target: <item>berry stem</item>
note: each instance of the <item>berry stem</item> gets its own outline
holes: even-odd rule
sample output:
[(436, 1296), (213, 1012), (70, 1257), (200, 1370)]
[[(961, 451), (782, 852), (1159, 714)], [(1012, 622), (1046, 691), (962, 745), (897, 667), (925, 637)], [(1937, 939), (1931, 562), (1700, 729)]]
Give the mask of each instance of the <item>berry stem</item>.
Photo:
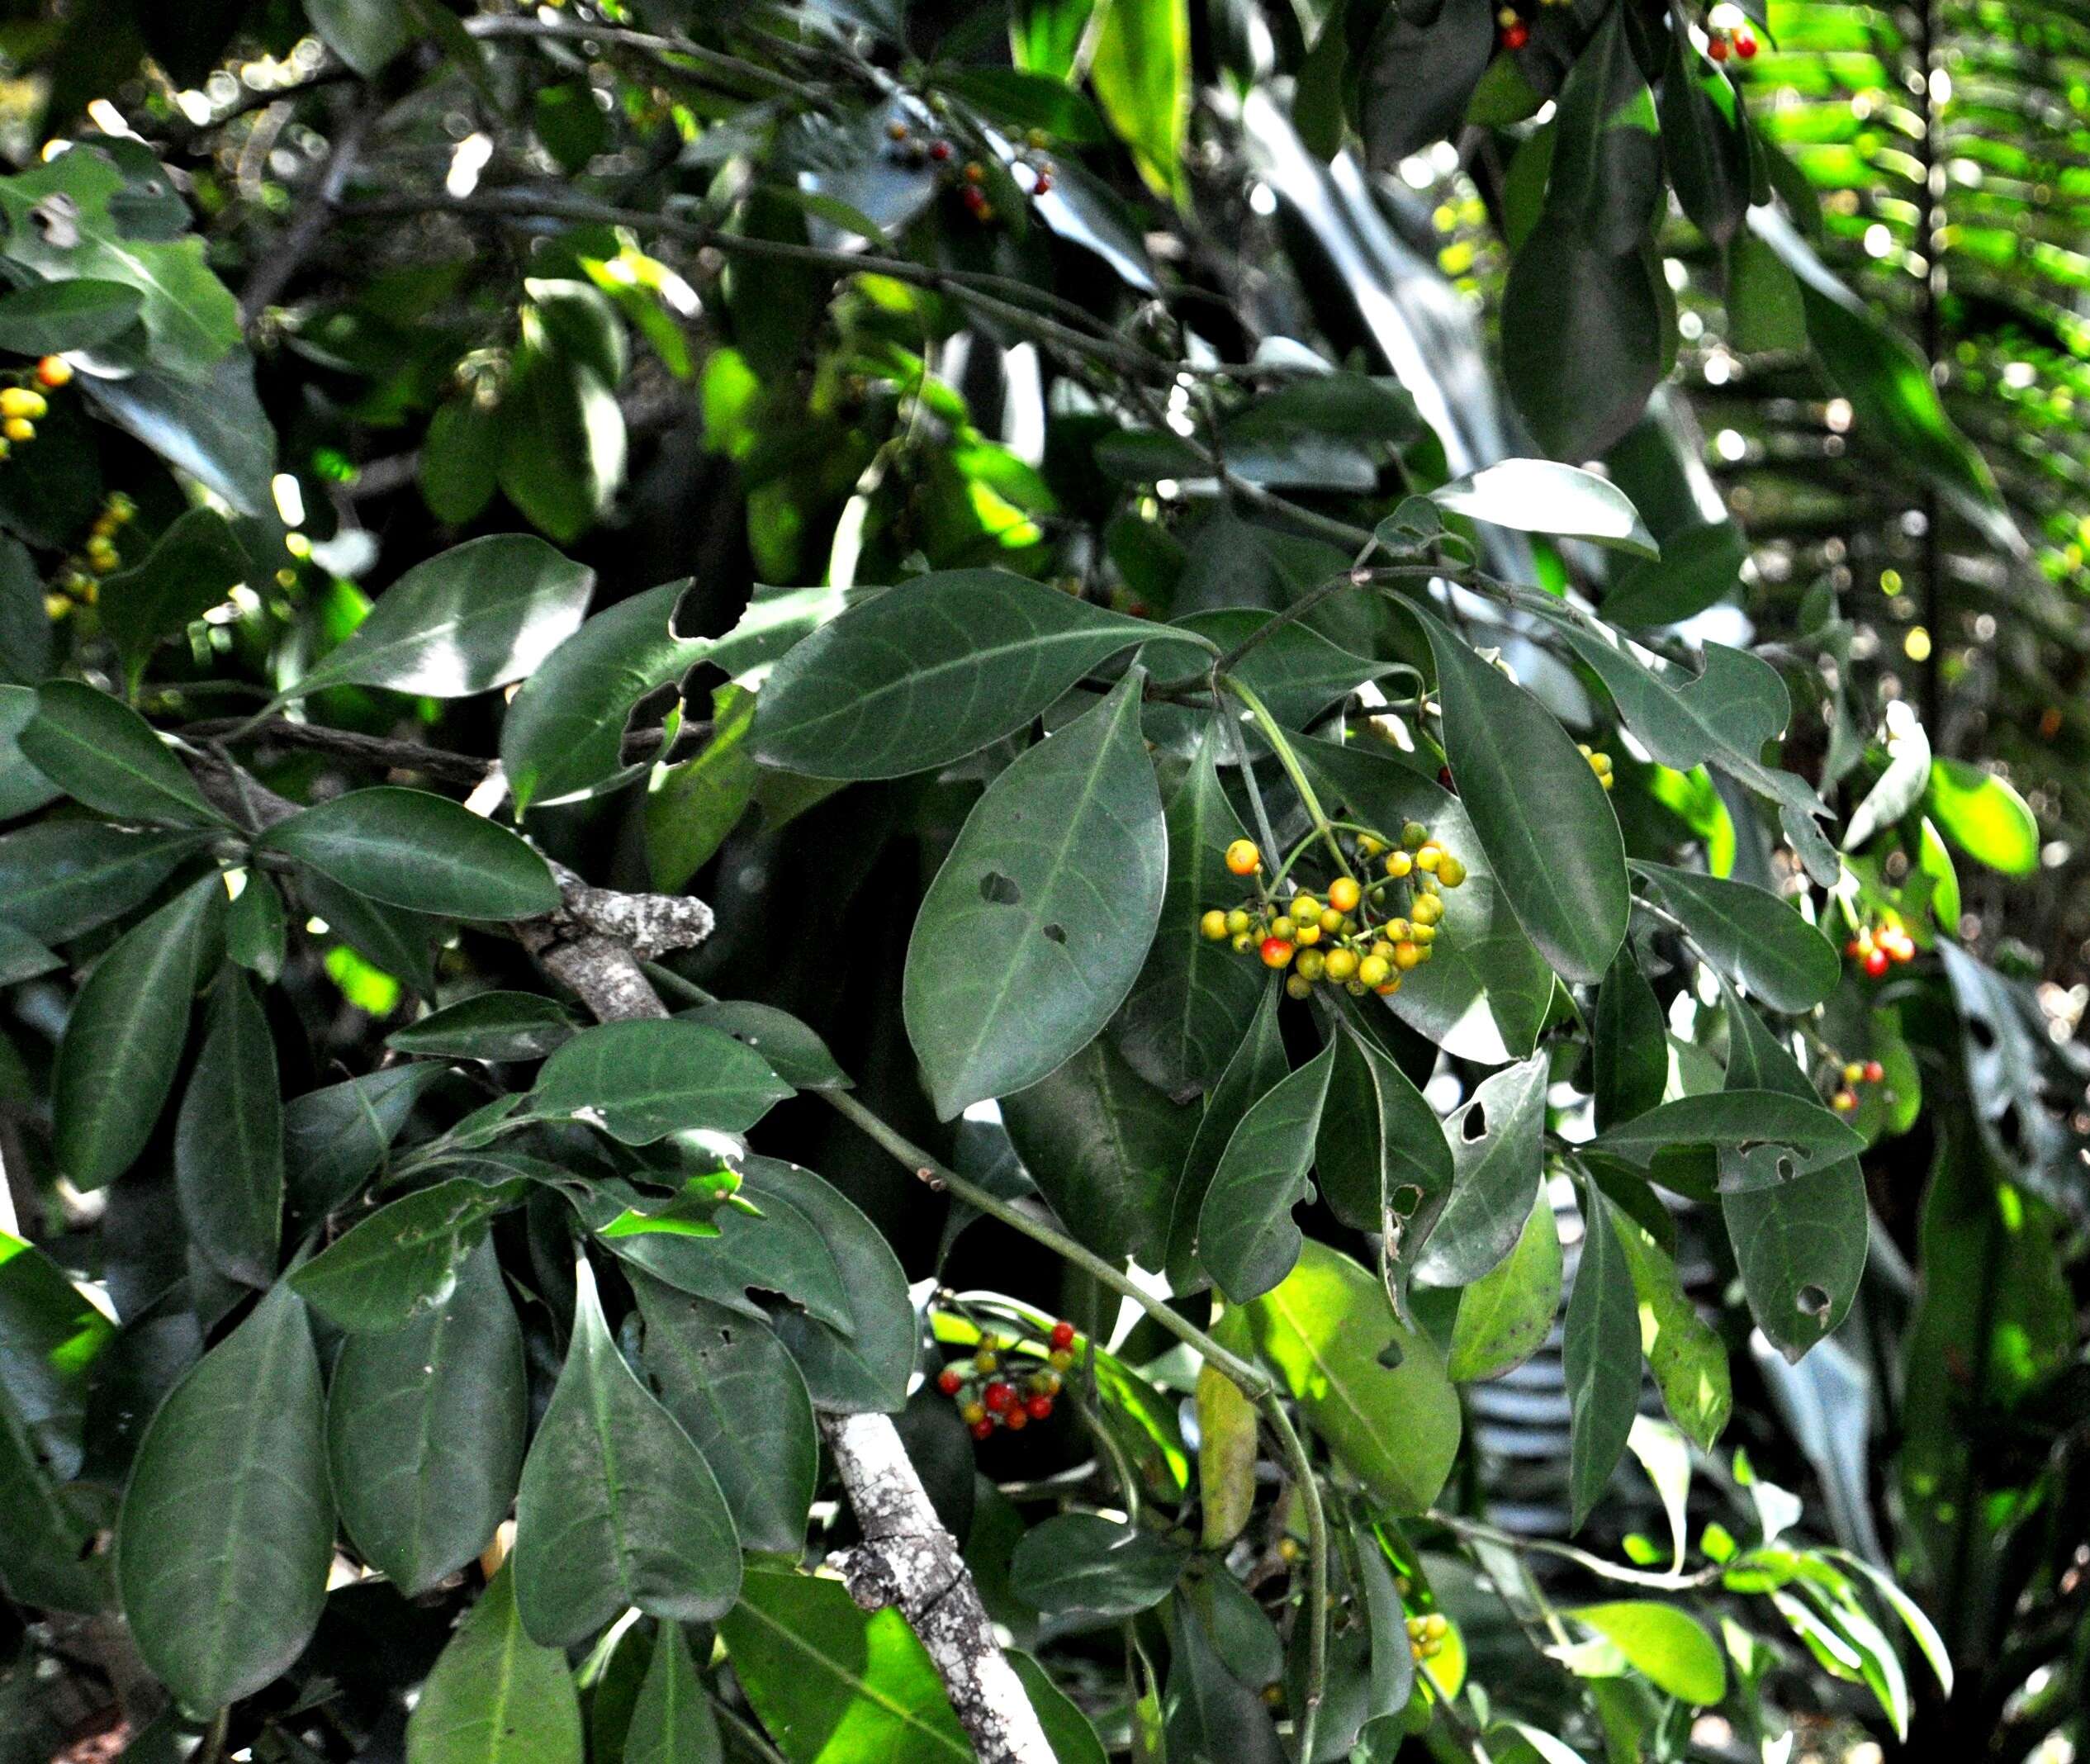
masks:
[(1220, 682), (1243, 702), (1265, 741), (1273, 750), (1312, 822), (1315, 835), (1323, 841), (1339, 872), (1353, 878), (1354, 873), (1335, 835), (1334, 827), (1320, 802), (1282, 728), (1254, 690), (1235, 676), (1219, 675)]

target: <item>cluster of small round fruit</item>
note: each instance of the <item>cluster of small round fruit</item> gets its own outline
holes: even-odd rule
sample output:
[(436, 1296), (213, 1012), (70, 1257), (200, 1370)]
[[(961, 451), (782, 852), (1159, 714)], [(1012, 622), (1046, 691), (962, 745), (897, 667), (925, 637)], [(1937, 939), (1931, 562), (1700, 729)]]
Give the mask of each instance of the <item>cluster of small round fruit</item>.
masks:
[(1436, 1657), (1443, 1652), (1450, 1626), (1448, 1618), (1441, 1613), (1432, 1613), (1426, 1615), (1410, 1615), (1405, 1621), (1413, 1658), (1419, 1664)]
[[(1504, 4), (1496, 12), (1497, 42), (1501, 49), (1512, 52), (1524, 49), (1530, 40), (1530, 27), (1514, 5)], [(1572, 0), (1538, 0), (1538, 5), (1547, 7), (1572, 5)]]
[(83, 550), (87, 569), (95, 576), (111, 575), (121, 562), (116, 543), (117, 532), (134, 519), (136, 507), (130, 497), (119, 492), (110, 496), (96, 517)]
[(1758, 54), (1759, 42), (1750, 26), (1745, 21), (1737, 26), (1708, 24), (1708, 53), (1715, 62), (1724, 62), (1732, 55), (1743, 60), (1751, 59)]
[[(938, 135), (925, 140), (903, 121), (896, 119), (887, 124), (887, 135), (899, 161), (911, 166), (935, 165), (950, 177), (968, 212), (981, 224), (991, 223), (997, 213), (986, 192), (987, 167), (978, 159), (957, 164), (957, 149), (950, 140)], [(1026, 159), (1033, 172), (1032, 197), (1049, 194), (1054, 185), (1054, 168), (1049, 159)], [(1034, 153), (1045, 145), (1047, 138), (1041, 130), (1031, 130), (1026, 144)]]
[[(0, 460), (7, 457), (14, 445), (32, 442), (36, 435), (36, 422), (48, 413), (49, 405), (42, 391), (25, 382), (0, 386)], [(69, 382), (74, 374), (70, 364), (59, 357), (48, 356), (39, 361), (30, 375), (43, 387), (54, 390)]]
[(1878, 927), (1861, 926), (1845, 946), (1846, 955), (1860, 963), (1867, 975), (1876, 979), (1884, 976), (1891, 964), (1908, 964), (1916, 955), (1916, 946), (1909, 932), (1903, 926), (1884, 922)]
[(937, 1389), (953, 1401), (975, 1439), (985, 1440), (999, 1427), (1013, 1432), (1050, 1417), (1066, 1374), (1074, 1363), (1073, 1324), (1063, 1319), (1055, 1322), (1049, 1333), (1045, 1368), (1025, 1374), (1007, 1360), (1004, 1344), (993, 1334), (983, 1335), (969, 1361), (949, 1363), (936, 1375)]
[(1609, 754), (1601, 751), (1595, 751), (1587, 745), (1578, 743), (1578, 750), (1586, 761), (1604, 790), (1608, 792), (1613, 789), (1614, 782), (1612, 759)]
[[(1462, 885), (1467, 868), (1419, 823), (1409, 822), (1396, 842), (1370, 834), (1358, 834), (1352, 846), (1359, 867), (1367, 872), (1380, 859), (1384, 877), (1367, 885), (1349, 874), (1334, 878), (1321, 897), (1301, 888), (1281, 902), (1258, 886), (1256, 899), (1228, 909), (1211, 908), (1200, 916), (1199, 931), (1208, 941), (1229, 942), (1238, 953), (1254, 952), (1271, 970), (1291, 970), (1285, 984), (1289, 996), (1302, 999), (1321, 980), (1342, 986), (1353, 996), (1397, 993), (1405, 973), (1431, 959), (1445, 908), (1438, 890)], [(1244, 877), (1258, 876), (1263, 861), (1254, 841), (1240, 839), (1230, 845), (1225, 857), (1230, 873)], [(1405, 889), (1405, 902), (1396, 902), (1395, 890)]]
[(1884, 1079), (1884, 1068), (1879, 1060), (1846, 1062), (1841, 1071), (1842, 1087), (1832, 1098), (1832, 1107), (1839, 1112), (1854, 1112), (1860, 1103), (1855, 1087), (1862, 1084), (1878, 1084)]

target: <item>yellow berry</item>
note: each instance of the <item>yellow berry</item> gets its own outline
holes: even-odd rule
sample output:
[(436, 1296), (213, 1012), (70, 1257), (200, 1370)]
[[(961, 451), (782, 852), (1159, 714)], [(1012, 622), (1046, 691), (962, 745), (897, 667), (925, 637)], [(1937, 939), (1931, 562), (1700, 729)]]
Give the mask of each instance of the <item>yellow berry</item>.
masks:
[(1865, 1074), (1865, 1067), (1862, 1062), (1848, 1062), (1842, 1067), (1842, 1077), (1846, 1085), (1854, 1085), (1861, 1081)]
[(1420, 946), (1410, 941), (1404, 939), (1395, 945), (1394, 961), (1396, 966), (1403, 971), (1412, 970), (1423, 959)]
[(40, 393), (24, 386), (8, 386), (0, 390), (0, 417), (39, 419), (47, 414), (48, 404)]
[(1832, 1107), (1839, 1112), (1849, 1112), (1855, 1110), (1858, 1105), (1858, 1098), (1850, 1089), (1844, 1089), (1837, 1092), (1832, 1098)]
[(1226, 848), (1225, 862), (1230, 871), (1239, 876), (1254, 874), (1261, 867), (1262, 859), (1259, 850), (1254, 842), (1243, 838), (1234, 842)]
[(1311, 894), (1302, 892), (1294, 896), (1288, 908), (1291, 917), (1296, 922), (1303, 922), (1318, 918), (1322, 909), (1318, 899)]
[(1438, 933), (1438, 927), (1433, 924), (1418, 923), (1410, 927), (1409, 940), (1426, 949), (1433, 944)]
[(1438, 868), (1443, 855), (1442, 847), (1432, 842), (1424, 844), (1415, 854), (1415, 861), (1417, 869), (1427, 873), (1434, 873)]
[(1296, 1562), (1302, 1553), (1301, 1547), (1295, 1539), (1286, 1537), (1280, 1539), (1277, 1548), (1277, 1553), (1281, 1559), (1287, 1562)]
[(1327, 953), (1325, 961), (1325, 971), (1331, 979), (1345, 982), (1357, 974), (1360, 964), (1358, 957), (1353, 951), (1339, 948)]
[(1287, 976), (1284, 989), (1287, 996), (1296, 1000), (1302, 1000), (1311, 996), (1312, 983), (1296, 973)]
[(1404, 921), (1394, 921), (1393, 925), (1401, 927), (1396, 931), (1388, 927), (1388, 937), (1377, 939), (1371, 945), (1370, 955), (1389, 963), (1393, 957), (1393, 942), (1389, 939), (1406, 935), (1407, 927)]
[(1329, 904), (1339, 912), (1346, 913), (1353, 911), (1360, 903), (1362, 893), (1359, 884), (1350, 877), (1341, 877), (1332, 882), (1327, 890)]
[(962, 1420), (969, 1425), (977, 1425), (986, 1418), (986, 1411), (983, 1404), (976, 1401), (963, 1405), (960, 1413)]
[(1208, 941), (1222, 941), (1229, 935), (1228, 916), (1225, 911), (1219, 909), (1211, 909), (1203, 913), (1199, 922), (1201, 934)]
[(1397, 880), (1407, 876), (1414, 868), (1414, 859), (1406, 851), (1395, 851), (1388, 855), (1385, 860), (1384, 869), (1388, 876)]
[(1437, 873), (1437, 880), (1443, 888), (1457, 888), (1466, 880), (1467, 874), (1467, 866), (1456, 857), (1448, 853), (1441, 859)]
[(1405, 1621), (1406, 1633), (1412, 1638), (1419, 1637), (1423, 1633), (1424, 1619), (1421, 1615), (1410, 1615)]
[(976, 1370), (983, 1373), (990, 1373), (996, 1370), (999, 1364), (998, 1356), (988, 1348), (982, 1347), (974, 1356), (974, 1364)]
[(1304, 947), (1318, 943), (1324, 934), (1318, 921), (1296, 928), (1295, 941)]
[(25, 416), (7, 417), (3, 423), (0, 423), (0, 431), (10, 442), (24, 443), (33, 440), (36, 433), (34, 423)]
[(1345, 915), (1331, 905), (1325, 908), (1320, 915), (1318, 922), (1321, 929), (1328, 934), (1334, 935), (1342, 931), (1345, 922)]
[(1431, 1613), (1424, 1619), (1424, 1634), (1431, 1640), (1438, 1640), (1448, 1633), (1449, 1627), (1448, 1619), (1441, 1613)]
[(1376, 987), (1384, 983), (1391, 971), (1388, 960), (1375, 953), (1366, 956), (1358, 964), (1356, 972), (1356, 978), (1367, 987)]
[(1319, 979), (1329, 966), (1329, 960), (1319, 951), (1309, 948), (1301, 951), (1296, 959), (1296, 974), (1309, 983)]
[(1434, 925), (1442, 918), (1443, 909), (1442, 901), (1434, 895), (1421, 894), (1413, 902), (1410, 909), (1410, 916), (1416, 925)]
[(1368, 859), (1377, 855), (1385, 849), (1384, 843), (1372, 836), (1366, 835), (1358, 837), (1357, 842), (1357, 850), (1360, 857)]
[(1272, 922), (1269, 929), (1270, 936), (1276, 938), (1288, 939), (1293, 936), (1296, 927), (1294, 920), (1288, 916), (1281, 915)]
[(1236, 934), (1249, 930), (1252, 921), (1249, 913), (1244, 909), (1237, 908), (1228, 912), (1225, 915), (1225, 924), (1228, 932)]
[(1075, 1356), (1071, 1349), (1054, 1349), (1048, 1356), (1048, 1363), (1055, 1372), (1064, 1373), (1074, 1365)]
[(1244, 929), (1234, 934), (1230, 940), (1230, 946), (1237, 954), (1246, 954), (1254, 947), (1256, 940), (1252, 932)]

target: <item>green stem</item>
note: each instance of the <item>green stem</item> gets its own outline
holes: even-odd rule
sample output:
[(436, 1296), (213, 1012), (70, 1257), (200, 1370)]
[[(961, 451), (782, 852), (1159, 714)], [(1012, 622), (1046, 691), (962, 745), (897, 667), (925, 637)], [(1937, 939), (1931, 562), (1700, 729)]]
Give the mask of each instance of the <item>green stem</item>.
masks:
[(1272, 747), (1309, 815), (1316, 834), (1322, 839), (1338, 869), (1345, 875), (1355, 875), (1334, 834), (1334, 824), (1326, 814), (1283, 730), (1258, 695), (1237, 676), (1219, 676), (1221, 685), (1241, 700), (1256, 723), (1267, 744)]
[(1716, 1584), (1738, 1563), (1715, 1564), (1688, 1575), (1637, 1569), (1613, 1563), (1576, 1547), (1544, 1538), (1526, 1538), (1508, 1533), (1482, 1522), (1431, 1509), (1424, 1517), (1464, 1539), (1484, 1542), (1520, 1553), (1539, 1553), (1573, 1562), (1599, 1578), (1645, 1588), (1666, 1591), (1687, 1591)]
[(1324, 1695), (1326, 1670), (1329, 1534), (1319, 1485), (1308, 1455), (1282, 1404), (1273, 1400), (1264, 1406), (1264, 1414), (1278, 1440), (1302, 1500), (1308, 1535), (1308, 1663), (1304, 1705), (1299, 1721), (1298, 1750), (1301, 1764), (1312, 1764), (1319, 1711)]

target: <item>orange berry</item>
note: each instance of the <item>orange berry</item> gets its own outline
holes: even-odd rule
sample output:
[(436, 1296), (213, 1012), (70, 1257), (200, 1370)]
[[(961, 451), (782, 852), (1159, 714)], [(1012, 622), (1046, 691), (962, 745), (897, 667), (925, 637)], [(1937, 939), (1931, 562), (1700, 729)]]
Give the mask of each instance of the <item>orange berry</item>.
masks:
[(1247, 875), (1254, 874), (1262, 867), (1262, 857), (1258, 848), (1253, 841), (1244, 838), (1233, 842), (1227, 848), (1224, 859), (1230, 871), (1236, 875)]
[(1272, 936), (1263, 940), (1259, 949), (1260, 958), (1264, 965), (1272, 969), (1283, 969), (1293, 959), (1294, 945), (1286, 938)]

